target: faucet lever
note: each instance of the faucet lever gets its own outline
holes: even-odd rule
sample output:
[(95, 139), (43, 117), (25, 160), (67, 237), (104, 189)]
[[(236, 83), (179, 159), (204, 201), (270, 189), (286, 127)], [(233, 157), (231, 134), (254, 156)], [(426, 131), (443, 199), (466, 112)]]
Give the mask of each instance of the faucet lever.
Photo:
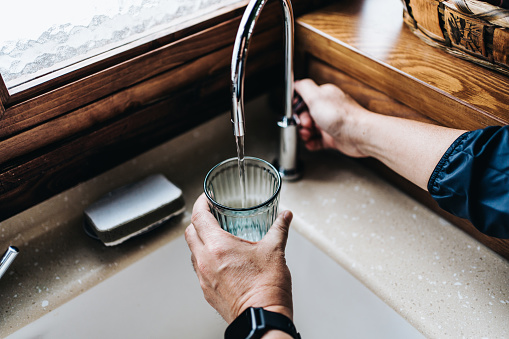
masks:
[[(293, 72), (294, 30), (294, 22), (292, 6), (290, 0), (280, 0), (284, 11), (285, 45), (285, 87), (284, 118), (277, 124), (281, 129), (279, 162), (276, 166), (284, 180), (296, 180), (300, 175), (298, 170), (297, 151), (297, 129), (298, 125), (292, 111), (292, 103), (294, 91), (293, 86), (294, 77)], [(245, 133), (244, 106), (244, 80), (245, 66), (250, 39), (252, 34), (257, 20), (267, 0), (251, 0), (247, 6), (241, 21), (237, 33), (232, 56), (231, 70), (232, 120), (235, 138), (243, 138)]]
[(19, 251), (16, 247), (12, 246), (10, 246), (4, 254), (1, 260), (0, 265), (0, 278), (4, 275), (11, 264), (14, 260), (17, 255), (18, 255)]

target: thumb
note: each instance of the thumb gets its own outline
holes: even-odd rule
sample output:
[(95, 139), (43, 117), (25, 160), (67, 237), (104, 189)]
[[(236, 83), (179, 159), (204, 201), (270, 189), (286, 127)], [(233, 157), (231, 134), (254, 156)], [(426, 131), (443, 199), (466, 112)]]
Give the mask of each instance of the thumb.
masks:
[(287, 241), (289, 230), (290, 224), (293, 218), (293, 212), (287, 210), (280, 213), (275, 221), (265, 236), (262, 241), (270, 243), (276, 247), (280, 247), (284, 251)]

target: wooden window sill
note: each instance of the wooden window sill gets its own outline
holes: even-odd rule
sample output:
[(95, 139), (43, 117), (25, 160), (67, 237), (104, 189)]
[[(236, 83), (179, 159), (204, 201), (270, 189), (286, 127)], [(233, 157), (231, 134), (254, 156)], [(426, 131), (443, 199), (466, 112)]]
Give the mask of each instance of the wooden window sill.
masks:
[[(297, 47), (304, 75), (312, 78), (318, 83), (334, 83), (339, 86), (365, 107), (379, 113), (398, 116), (442, 125), (450, 127), (471, 130), (491, 125), (509, 125), (509, 77), (463, 60), (428, 45), (413, 34), (403, 21), (403, 6), (399, 0), (344, 0), (338, 3), (299, 17), (296, 24)], [(496, 239), (482, 234), (469, 222), (442, 211), (428, 193), (402, 178), (378, 162), (369, 159), (362, 161), (412, 196), (465, 231), (478, 240), (509, 260), (509, 240)]]

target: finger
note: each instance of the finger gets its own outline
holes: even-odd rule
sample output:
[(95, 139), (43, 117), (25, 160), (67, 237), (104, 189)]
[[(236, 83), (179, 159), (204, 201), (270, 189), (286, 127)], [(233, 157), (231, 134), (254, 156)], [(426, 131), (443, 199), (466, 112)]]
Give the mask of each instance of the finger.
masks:
[(202, 243), (195, 230), (193, 224), (190, 224), (186, 229), (185, 234), (185, 238), (189, 248), (191, 251), (191, 261), (193, 269), (200, 280), (201, 272), (197, 268), (197, 263), (196, 256), (201, 255), (204, 244)]
[(300, 114), (301, 127), (299, 130), (299, 135), (302, 140), (306, 143), (315, 139), (320, 140), (321, 138), (321, 134), (319, 129), (315, 125), (313, 120), (308, 112), (307, 112)]
[(313, 132), (308, 129), (302, 129), (298, 131), (299, 135), (299, 136), (305, 143), (309, 141), (313, 138), (314, 134)]
[(197, 253), (201, 251), (201, 249), (204, 245), (202, 241), (199, 237), (197, 233), (193, 224), (191, 224), (186, 228), (185, 233), (185, 239), (188, 245), (188, 246), (192, 253)]
[(202, 193), (197, 199), (195, 202), (195, 204), (193, 206), (193, 213), (195, 213), (197, 211), (201, 211), (201, 210), (210, 212), (210, 210), (205, 193)]
[(313, 98), (318, 98), (320, 93), (320, 88), (313, 80), (309, 79), (304, 79), (295, 82), (294, 87), (296, 92), (301, 96), (303, 100), (307, 105), (308, 107), (312, 106), (314, 102)]
[(191, 221), (195, 229), (198, 236), (204, 244), (209, 237), (213, 235), (222, 230), (219, 224), (210, 211), (208, 204), (207, 199), (204, 192), (196, 201), (193, 207), (193, 213), (192, 211)]
[(280, 249), (284, 251), (287, 241), (290, 224), (293, 218), (293, 213), (287, 210), (280, 213), (275, 221), (265, 236), (261, 241), (265, 243), (269, 243), (275, 247), (279, 247)]
[(322, 139), (318, 139), (313, 137), (314, 138), (312, 138), (306, 142), (305, 143), (305, 147), (310, 151), (317, 151), (323, 149), (323, 143)]
[(305, 111), (307, 112), (303, 112), (299, 115), (300, 125), (303, 128), (311, 129), (315, 128), (313, 119), (311, 117), (309, 113), (309, 112)]

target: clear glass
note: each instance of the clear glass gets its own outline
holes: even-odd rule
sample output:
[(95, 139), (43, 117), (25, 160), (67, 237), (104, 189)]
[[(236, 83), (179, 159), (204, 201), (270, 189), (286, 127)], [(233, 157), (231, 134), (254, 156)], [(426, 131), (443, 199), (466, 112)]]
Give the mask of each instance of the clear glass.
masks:
[(2, 1), (2, 20), (0, 20), (0, 73), (9, 89), (25, 82), (93, 56), (104, 53), (158, 31), (174, 27), (227, 6), (237, 3), (243, 0), (93, 0), (79, 1), (57, 0), (21, 0), (17, 1)]
[(231, 158), (220, 163), (210, 170), (204, 181), (204, 190), (208, 199), (211, 211), (223, 229), (236, 236), (254, 242), (261, 240), (277, 217), (279, 205), (279, 198), (281, 187), (281, 178), (278, 171), (269, 163), (261, 159), (250, 157), (244, 157), (246, 180), (246, 207), (242, 207), (242, 193), (239, 176), (238, 158)]

